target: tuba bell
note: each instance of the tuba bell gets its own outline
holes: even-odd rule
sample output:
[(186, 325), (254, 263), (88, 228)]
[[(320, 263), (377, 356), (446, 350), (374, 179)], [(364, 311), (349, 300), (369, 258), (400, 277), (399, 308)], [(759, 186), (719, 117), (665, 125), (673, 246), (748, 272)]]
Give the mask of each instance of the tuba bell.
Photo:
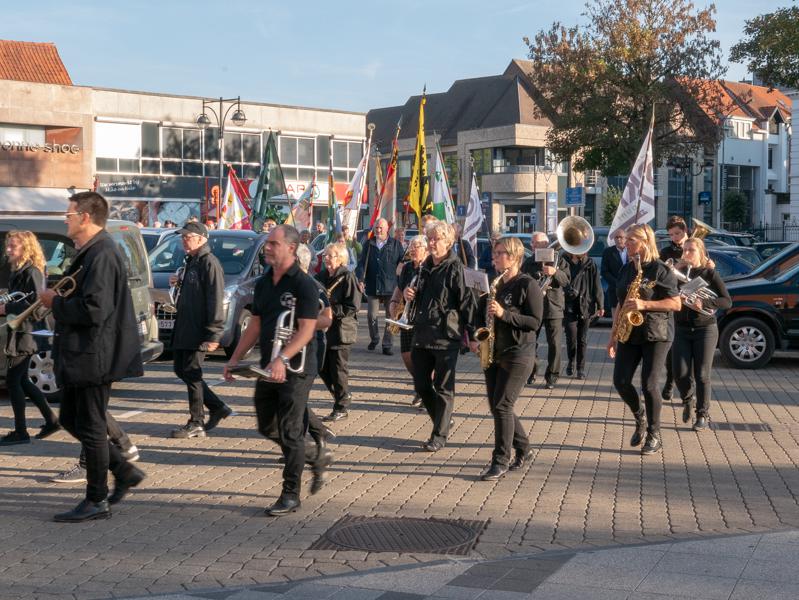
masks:
[(560, 246), (564, 251), (574, 255), (581, 255), (587, 253), (593, 245), (594, 241), (594, 232), (589, 222), (584, 218), (577, 216), (566, 216), (558, 225), (556, 233), (557, 239)]
[(691, 236), (692, 237), (700, 239), (704, 239), (708, 234), (712, 233), (716, 233), (719, 231), (695, 217), (692, 218), (693, 224), (693, 230)]

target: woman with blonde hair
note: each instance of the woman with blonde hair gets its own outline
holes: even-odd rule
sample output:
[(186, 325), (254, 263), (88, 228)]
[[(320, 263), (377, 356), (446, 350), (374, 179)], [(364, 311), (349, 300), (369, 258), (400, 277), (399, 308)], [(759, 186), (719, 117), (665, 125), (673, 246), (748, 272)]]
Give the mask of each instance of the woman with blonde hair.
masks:
[[(7, 386), (14, 416), (14, 430), (0, 438), (0, 445), (11, 445), (29, 443), (31, 438), (28, 433), (25, 413), (26, 396), (36, 405), (46, 421), (35, 438), (44, 439), (61, 429), (56, 416), (48, 404), (41, 390), (29, 379), (28, 372), (31, 356), (39, 350), (31, 333), (36, 324), (27, 319), (15, 331), (8, 327), (5, 351), (7, 358)], [(35, 302), (39, 290), (44, 288), (45, 261), (41, 247), (35, 235), (28, 231), (13, 230), (6, 235), (5, 252), (11, 268), (8, 293), (16, 293), (19, 297), (0, 306), (0, 315), (16, 315), (21, 313)]]
[[(659, 259), (653, 230), (647, 225), (633, 225), (627, 229), (626, 246), (629, 260), (620, 273), (617, 288), (619, 303), (607, 349), (609, 357), (615, 358), (613, 380), (616, 390), (633, 413), (636, 421), (636, 429), (630, 441), (631, 447), (639, 446), (643, 440), (642, 454), (652, 454), (661, 450), (660, 419), (662, 404), (661, 390), (659, 386), (659, 374), (670, 346), (669, 312), (680, 310), (681, 305), (676, 277), (668, 266)], [(628, 340), (622, 341), (617, 338), (620, 320), (633, 311), (639, 311), (643, 317), (643, 324), (632, 327)], [(641, 399), (632, 378), (641, 363), (641, 385), (644, 395), (644, 407), (641, 406)], [(640, 283), (635, 291), (630, 287), (640, 274)], [(638, 298), (628, 298), (632, 291), (637, 292)]]

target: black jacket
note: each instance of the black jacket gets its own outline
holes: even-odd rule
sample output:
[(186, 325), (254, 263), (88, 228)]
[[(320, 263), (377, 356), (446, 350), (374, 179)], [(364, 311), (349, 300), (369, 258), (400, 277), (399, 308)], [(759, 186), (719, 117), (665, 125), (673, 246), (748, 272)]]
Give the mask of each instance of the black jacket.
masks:
[[(643, 300), (659, 300), (678, 296), (677, 280), (669, 267), (659, 260), (654, 260), (646, 264), (642, 264), (643, 278), (638, 297)], [(673, 341), (673, 329), (671, 315), (671, 311), (643, 311), (644, 324), (633, 328), (627, 343), (632, 344), (643, 344), (648, 342), (667, 341)], [(630, 285), (638, 272), (634, 261), (629, 260), (620, 274), (617, 295), (621, 304), (626, 299)]]
[(432, 257), (425, 259), (421, 271), (420, 280), (417, 285), (417, 295), (414, 300), (413, 323), (413, 347), (436, 350), (451, 350), (459, 348), (464, 330), (472, 337), (476, 305), (472, 291), (465, 286), (462, 263), (451, 252), (440, 264), (434, 265)]
[(53, 313), (55, 320), (53, 351), (56, 379), (59, 385), (76, 386), (91, 386), (111, 383), (125, 378), (143, 375), (140, 338), (127, 277), (127, 270), (116, 244), (106, 231), (101, 231), (85, 244), (74, 257), (66, 275), (75, 275), (76, 290), (67, 297), (56, 296), (53, 301)]
[(624, 265), (620, 253), (614, 244), (605, 248), (602, 253), (601, 272), (601, 276), (607, 284), (608, 290), (608, 295), (610, 306), (605, 308), (609, 310), (615, 308), (619, 301), (616, 294), (616, 288), (618, 284), (618, 277)]
[[(37, 290), (44, 288), (44, 278), (41, 271), (29, 263), (16, 271), (12, 271), (10, 276), (8, 292), (22, 292), (30, 295), (21, 300), (7, 303), (5, 306), (7, 318), (11, 315), (19, 315), (32, 305), (37, 300)], [(5, 352), (7, 356), (29, 356), (35, 353), (38, 349), (36, 341), (30, 333), (40, 327), (41, 323), (36, 323), (27, 318), (15, 332), (8, 328)]]
[(199, 350), (205, 342), (218, 342), (221, 338), (224, 327), (223, 292), (224, 288), (224, 273), (219, 261), (211, 252), (206, 242), (194, 256), (188, 256), (185, 266), (172, 338), (172, 348), (183, 350)]
[(661, 261), (665, 262), (670, 259), (676, 262), (682, 258), (683, 248), (680, 246), (670, 243), (669, 245), (661, 249), (659, 253), (659, 257)]
[(402, 246), (396, 239), (389, 237), (382, 249), (378, 249), (374, 236), (365, 246), (361, 254), (356, 271), (357, 280), (365, 282), (365, 292), (367, 296), (391, 296), (397, 284), (397, 267), (402, 260), (405, 252)]
[[(559, 256), (556, 263), (556, 272), (552, 277), (550, 285), (544, 296), (544, 320), (551, 319), (563, 319), (565, 303), (564, 294), (564, 288), (569, 284), (570, 280), (569, 268), (565, 259), (561, 256)], [(525, 260), (521, 267), (521, 271), (529, 275), (538, 282), (544, 277), (542, 270), (543, 263), (535, 261), (534, 255)]]
[[(536, 339), (536, 333), (540, 327), (543, 316), (543, 297), (538, 283), (526, 274), (520, 273), (507, 283), (503, 281), (497, 288), (496, 299), (505, 310), (501, 319), (495, 318), (495, 332), (494, 355), (500, 359), (504, 356), (509, 358), (521, 354), (529, 358), (532, 346)], [(485, 326), (487, 317), (488, 294), (484, 294), (479, 301), (478, 322), (479, 326)]]
[[(730, 308), (732, 304), (731, 298), (721, 277), (714, 269), (704, 268), (692, 269), (689, 274), (690, 278), (700, 277), (709, 284), (710, 289), (717, 294), (717, 298), (713, 299), (703, 300), (703, 307), (714, 311), (718, 309), (724, 310)], [(716, 323), (716, 319), (715, 315), (711, 316), (704, 315), (683, 305), (682, 309), (675, 313), (675, 322), (678, 327), (705, 327)], [(680, 283), (679, 288), (685, 284)]]
[(482, 270), (487, 274), (489, 281), (492, 281), (497, 275), (496, 271), (493, 266), (492, 245), (489, 243), (484, 249), (479, 258), (478, 264), (478, 268)]
[(466, 268), (477, 269), (477, 262), (471, 244), (467, 241), (458, 238), (453, 245), (452, 251), (461, 261)]
[(333, 322), (327, 332), (327, 347), (335, 349), (355, 343), (357, 336), (357, 313), (361, 303), (361, 294), (358, 288), (357, 281), (353, 273), (348, 270), (346, 266), (340, 266), (335, 272), (331, 274), (324, 270), (318, 274), (319, 281), (327, 290), (336, 285), (329, 297), (329, 299), (333, 315)]
[(595, 263), (589, 256), (585, 255), (576, 263), (569, 259), (568, 263), (570, 271), (570, 282), (564, 289), (564, 293), (566, 305), (565, 309), (567, 313), (580, 316), (584, 319), (589, 318), (598, 311), (604, 309), (604, 296), (599, 273)]

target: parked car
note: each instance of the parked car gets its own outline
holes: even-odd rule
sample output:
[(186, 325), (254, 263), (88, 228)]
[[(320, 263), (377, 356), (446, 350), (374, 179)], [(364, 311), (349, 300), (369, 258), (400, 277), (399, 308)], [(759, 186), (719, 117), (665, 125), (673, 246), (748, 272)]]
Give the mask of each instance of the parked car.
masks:
[(733, 252), (729, 252), (713, 247), (707, 248), (708, 256), (715, 264), (715, 269), (724, 280), (730, 277), (747, 274), (752, 272), (753, 266), (738, 256)]
[(769, 278), (775, 277), (779, 274), (790, 270), (799, 263), (799, 243), (793, 243), (767, 260), (761, 263), (750, 272), (737, 275), (730, 279), (754, 278), (758, 277)]
[(145, 227), (139, 228), (139, 229), (145, 244), (148, 254), (162, 239), (163, 232), (177, 231), (173, 228), (169, 229), (165, 228)]
[(754, 246), (755, 249), (760, 255), (763, 260), (770, 258), (796, 242), (784, 241), (773, 241), (771, 242), (757, 242)]
[(733, 256), (742, 261), (750, 265), (753, 269), (763, 262), (761, 256), (754, 248), (742, 246), (731, 246), (726, 245), (722, 246), (705, 246), (709, 251), (713, 250), (715, 252)]
[[(264, 271), (263, 249), (267, 236), (247, 230), (210, 230), (208, 243), (211, 251), (221, 263), (224, 273), (225, 284), (223, 296), (223, 305), (225, 318), (224, 329), (220, 343), (227, 356), (232, 354), (250, 318), (255, 281)], [(153, 277), (153, 295), (158, 323), (159, 338), (169, 351), (176, 313), (164, 310), (164, 305), (169, 303), (169, 279), (183, 263), (185, 254), (180, 236), (172, 235), (165, 238), (149, 255), (149, 262)]]
[[(142, 361), (148, 362), (157, 358), (163, 352), (163, 345), (158, 339), (157, 324), (149, 290), (152, 280), (144, 244), (138, 228), (135, 224), (125, 221), (108, 220), (106, 229), (118, 245), (128, 270), (128, 280), (132, 295), (134, 308), (139, 328)], [(72, 241), (66, 234), (67, 229), (63, 217), (5, 216), (0, 218), (0, 247), (4, 247), (6, 233), (12, 230), (29, 230), (37, 235), (45, 255), (48, 285), (52, 285), (62, 277), (77, 252)], [(49, 400), (57, 400), (59, 390), (55, 380), (49, 343), (42, 343), (41, 350), (32, 357), (29, 370), (30, 379), (45, 395)], [(4, 256), (0, 263), (0, 290), (7, 291), (10, 273), (10, 266)], [(0, 327), (0, 347), (5, 347), (7, 327)], [(0, 361), (0, 379), (5, 380), (6, 370), (6, 361)]]
[(728, 363), (738, 368), (757, 369), (767, 364), (777, 349), (799, 349), (799, 264), (790, 269), (767, 277), (748, 278), (726, 283), (732, 300), (731, 308), (718, 314), (720, 351)]
[(747, 233), (735, 233), (722, 230), (717, 231), (719, 232), (708, 233), (705, 239), (710, 240), (720, 241), (733, 246), (739, 246), (752, 247), (757, 242), (757, 238), (753, 234)]

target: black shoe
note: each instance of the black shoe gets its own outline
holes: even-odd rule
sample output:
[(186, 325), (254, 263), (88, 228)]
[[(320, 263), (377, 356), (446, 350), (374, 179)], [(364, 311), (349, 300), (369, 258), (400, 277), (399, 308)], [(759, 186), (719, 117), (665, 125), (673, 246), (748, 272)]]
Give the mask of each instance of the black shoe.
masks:
[(495, 481), (500, 479), (508, 470), (506, 466), (496, 463), (492, 463), (488, 469), (481, 476), (481, 481)]
[(328, 467), (333, 461), (333, 453), (323, 443), (317, 445), (317, 456), (312, 465), (313, 477), (309, 491), (312, 496), (320, 491), (327, 480), (326, 473)]
[(417, 407), (417, 408), (422, 406), (422, 401), (421, 397), (417, 394), (416, 394), (413, 399), (411, 403), (412, 408), (413, 407)]
[(122, 500), (127, 494), (131, 488), (136, 487), (144, 480), (146, 476), (144, 472), (137, 468), (131, 466), (132, 472), (123, 480), (118, 479), (116, 481), (113, 493), (108, 498), (108, 503), (112, 505), (116, 504)]
[(54, 422), (54, 423), (42, 425), (39, 432), (34, 437), (37, 439), (45, 439), (58, 431), (62, 428), (58, 422)]
[(392, 356), (394, 353), (392, 349), (390, 348), (383, 348), (382, 351), (383, 354), (388, 356)]
[(705, 415), (698, 415), (696, 420), (693, 425), (693, 431), (701, 431), (707, 429), (709, 425), (709, 418)]
[(436, 452), (440, 450), (444, 447), (444, 444), (433, 440), (429, 440), (424, 443), (422, 447), (424, 451), (431, 452)]
[(514, 459), (511, 463), (509, 467), (509, 471), (516, 471), (521, 469), (527, 464), (532, 461), (533, 455), (534, 457), (534, 452), (532, 448), (529, 448), (525, 451), (517, 450)]
[(641, 451), (642, 455), (648, 455), (653, 454), (658, 452), (662, 449), (662, 445), (659, 434), (647, 433), (646, 441)]
[(673, 395), (673, 386), (669, 385), (664, 387), (662, 390), (662, 399), (665, 400), (669, 401), (672, 399)]
[(586, 373), (583, 371), (578, 371), (576, 377), (579, 380), (584, 380), (586, 377)]
[(287, 498), (281, 495), (277, 501), (270, 507), (265, 510), (265, 515), (274, 517), (283, 516), (296, 511), (300, 508), (301, 504), (299, 499), (291, 498)]
[(85, 499), (72, 510), (64, 513), (57, 514), (52, 518), (57, 522), (63, 522), (76, 523), (99, 519), (106, 519), (111, 517), (111, 514), (108, 501), (92, 502), (87, 499)]
[(345, 410), (333, 410), (330, 414), (320, 419), (325, 422), (336, 422), (347, 418), (349, 413)]
[(693, 410), (693, 403), (694, 405), (693, 399), (689, 399), (686, 401), (684, 401), (683, 407), (682, 418), (682, 422), (686, 423), (690, 422), (692, 410)]
[(6, 446), (24, 444), (30, 443), (30, 438), (29, 434), (25, 433), (20, 433), (14, 430), (12, 430), (7, 434), (0, 439), (0, 446)]
[(646, 433), (646, 424), (644, 420), (643, 415), (639, 416), (641, 417), (636, 417), (636, 429), (630, 440), (630, 446), (635, 447), (639, 446), (642, 442)]
[(204, 425), (205, 432), (207, 432), (215, 428), (220, 422), (222, 420), (232, 415), (233, 411), (226, 403), (223, 407), (210, 413), (209, 417), (207, 421)]
[(558, 380), (558, 376), (553, 376), (551, 377), (546, 379), (545, 384), (545, 388), (549, 390), (553, 389), (556, 385)]
[(533, 385), (536, 381), (536, 376), (535, 374), (531, 374), (528, 379), (527, 381), (527, 385)]
[(572, 376), (574, 373), (574, 369), (572, 365), (570, 364), (569, 364), (566, 369), (566, 375), (568, 376)]
[(376, 342), (370, 342), (367, 348), (368, 348), (369, 351), (372, 351), (377, 347), (378, 343)]
[(184, 439), (198, 437), (206, 437), (206, 433), (202, 425), (193, 423), (190, 421), (184, 425), (171, 431), (171, 437), (174, 438)]

